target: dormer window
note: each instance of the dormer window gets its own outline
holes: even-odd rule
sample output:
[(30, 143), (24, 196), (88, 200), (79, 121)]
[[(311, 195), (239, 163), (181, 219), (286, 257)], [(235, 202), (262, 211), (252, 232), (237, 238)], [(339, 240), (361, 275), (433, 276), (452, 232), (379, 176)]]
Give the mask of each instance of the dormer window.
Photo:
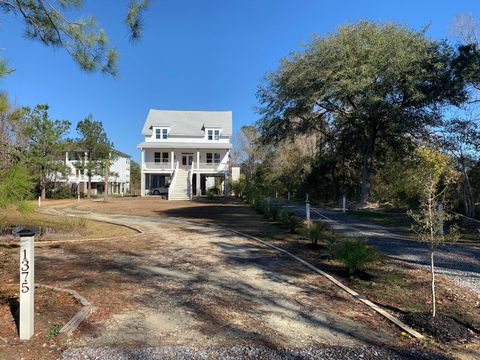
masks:
[(219, 140), (220, 136), (220, 130), (216, 130), (210, 129), (211, 130), (207, 130), (207, 139), (210, 140)]
[(155, 138), (158, 139), (168, 139), (168, 129), (166, 128), (156, 128), (155, 131)]

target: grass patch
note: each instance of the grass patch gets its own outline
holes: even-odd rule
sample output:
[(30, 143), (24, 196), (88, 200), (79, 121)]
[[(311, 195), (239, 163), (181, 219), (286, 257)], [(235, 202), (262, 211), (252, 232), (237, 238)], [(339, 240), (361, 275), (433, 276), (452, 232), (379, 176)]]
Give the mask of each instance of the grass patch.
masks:
[(0, 210), (0, 227), (9, 228), (13, 225), (17, 225), (27, 227), (33, 227), (47, 230), (44, 233), (37, 236), (37, 240), (53, 240), (64, 239), (65, 237), (74, 238), (98, 238), (131, 235), (138, 233), (130, 228), (118, 225), (99, 222), (78, 217), (61, 217), (44, 214), (37, 212), (32, 212), (24, 214), (13, 208)]

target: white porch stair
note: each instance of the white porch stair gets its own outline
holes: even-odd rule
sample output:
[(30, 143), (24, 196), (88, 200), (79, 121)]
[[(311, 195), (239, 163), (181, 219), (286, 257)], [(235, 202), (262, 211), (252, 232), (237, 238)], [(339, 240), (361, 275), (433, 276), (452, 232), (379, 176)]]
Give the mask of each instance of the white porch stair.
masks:
[(181, 169), (176, 169), (176, 178), (172, 189), (170, 189), (170, 193), (169, 200), (190, 200), (188, 192), (188, 171)]

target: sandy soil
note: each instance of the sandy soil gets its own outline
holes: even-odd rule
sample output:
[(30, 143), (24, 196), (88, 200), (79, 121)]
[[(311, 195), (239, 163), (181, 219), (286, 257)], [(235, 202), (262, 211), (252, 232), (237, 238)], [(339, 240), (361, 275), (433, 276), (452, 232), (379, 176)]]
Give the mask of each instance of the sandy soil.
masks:
[[(74, 215), (129, 224), (146, 230), (144, 234), (97, 242), (65, 243), (37, 250), (37, 282), (77, 290), (95, 305), (94, 311), (75, 333), (73, 337), (62, 342), (61, 347), (125, 345), (157, 346), (180, 345), (198, 348), (214, 345), (238, 345), (251, 344), (278, 347), (378, 345), (384, 347), (412, 346), (415, 342), (399, 335), (398, 329), (362, 304), (357, 302), (326, 280), (280, 254), (251, 241), (208, 225), (240, 224), (251, 233), (279, 233), (278, 226), (270, 224), (258, 227), (259, 218), (249, 209), (234, 203), (225, 204), (212, 202), (170, 202), (157, 199), (125, 199), (102, 202), (84, 202), (79, 205), (69, 201), (49, 203), (64, 212)], [(3, 273), (10, 281), (14, 280), (15, 267), (11, 263), (12, 269)], [(202, 225), (193, 222), (188, 225), (189, 220), (202, 221)], [(32, 350), (27, 343), (20, 348)], [(40, 354), (36, 359), (51, 358)]]

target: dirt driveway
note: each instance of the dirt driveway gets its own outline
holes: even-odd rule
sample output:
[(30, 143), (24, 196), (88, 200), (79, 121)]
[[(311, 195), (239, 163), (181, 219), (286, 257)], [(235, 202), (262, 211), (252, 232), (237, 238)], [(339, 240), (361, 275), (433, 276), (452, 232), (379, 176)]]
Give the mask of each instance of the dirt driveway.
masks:
[[(51, 248), (39, 249), (37, 278), (40, 283), (76, 289), (95, 304), (95, 310), (79, 328), (75, 337), (69, 340), (68, 347), (135, 346), (187, 346), (191, 348), (202, 349), (208, 346), (225, 346), (252, 344), (276, 348), (283, 347), (295, 348), (302, 347), (345, 346), (352, 347), (376, 345), (382, 348), (394, 348), (408, 345), (410, 340), (400, 337), (398, 329), (327, 281), (286, 257), (247, 239), (209, 225), (208, 217), (217, 211), (221, 213), (221, 205), (187, 204), (183, 208), (168, 202), (162, 210), (150, 200), (123, 200), (104, 203), (86, 203), (74, 208), (68, 205), (52, 210), (84, 217), (124, 223), (143, 229), (146, 233), (119, 240), (65, 244)], [(187, 221), (194, 218), (193, 214), (206, 218), (203, 225)], [(247, 213), (238, 215), (248, 222)], [(170, 214), (166, 216), (158, 216), (162, 211)], [(224, 219), (225, 224), (235, 219)]]

